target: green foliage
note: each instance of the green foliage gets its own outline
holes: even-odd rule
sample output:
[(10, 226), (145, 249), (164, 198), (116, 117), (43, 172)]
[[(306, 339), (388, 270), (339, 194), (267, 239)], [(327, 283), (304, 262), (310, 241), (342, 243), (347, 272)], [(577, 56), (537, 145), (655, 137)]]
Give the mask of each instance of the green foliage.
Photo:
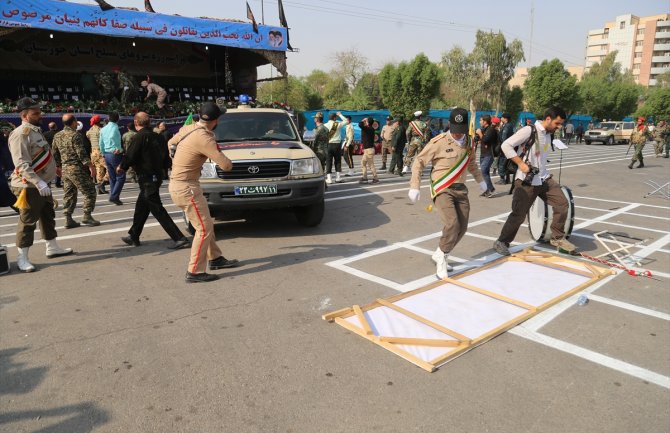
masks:
[(439, 72), (437, 66), (429, 61), (425, 54), (419, 54), (409, 63), (401, 62), (398, 66), (386, 65), (379, 74), (379, 85), (384, 105), (395, 115), (402, 114), (408, 117), (416, 110), (429, 111), (431, 100), (437, 96), (439, 91)]
[(329, 108), (336, 109), (346, 104), (350, 97), (348, 85), (344, 79), (340, 77), (336, 77), (328, 82), (325, 87), (323, 96), (324, 108)]
[(297, 110), (303, 111), (309, 109), (311, 93), (307, 85), (297, 78), (289, 75), (286, 79), (264, 82), (259, 85), (257, 91), (257, 100), (263, 104), (270, 104), (276, 101), (282, 102)]
[(366, 73), (360, 78), (351, 94), (349, 101), (341, 108), (351, 110), (371, 110), (384, 108), (379, 87), (379, 83), (377, 75), (370, 73)]
[(579, 93), (583, 102), (582, 111), (599, 119), (621, 119), (632, 113), (636, 109), (638, 100), (642, 92), (642, 87), (635, 84), (631, 73), (622, 73), (620, 64), (615, 61), (616, 51), (608, 54), (600, 63), (594, 64), (589, 72), (585, 74), (579, 86)]
[(445, 87), (445, 99), (451, 102), (458, 106), (468, 108), (471, 100), (475, 101), (475, 106), (479, 106), (476, 101), (482, 101), (486, 99), (485, 83), (486, 83), (486, 76), (480, 62), (475, 53), (467, 54), (461, 47), (457, 46), (442, 55), (442, 64)]
[(653, 117), (656, 121), (663, 120), (670, 121), (670, 87), (664, 87), (651, 90), (649, 95), (643, 105), (639, 108), (635, 114), (636, 116)]
[(657, 74), (656, 81), (657, 81), (656, 86), (661, 88), (670, 87), (670, 71), (668, 71), (662, 74), (658, 75)]
[(486, 78), (484, 86), (492, 101), (496, 103), (497, 109), (501, 106), (504, 92), (509, 82), (514, 75), (514, 71), (519, 62), (525, 59), (522, 42), (517, 39), (508, 44), (504, 36), (501, 32), (496, 33), (477, 30), (475, 46), (472, 53), (484, 74)]
[(550, 61), (545, 60), (539, 66), (531, 68), (524, 86), (523, 90), (529, 111), (533, 112), (538, 116), (542, 116), (545, 110), (551, 106), (558, 106), (564, 109), (569, 115), (575, 112), (580, 106), (580, 100), (576, 77), (570, 74), (564, 67), (563, 63), (559, 59), (554, 59)]
[(523, 92), (520, 86), (515, 86), (511, 88), (506, 87), (503, 95), (503, 111), (508, 113), (513, 117), (509, 120), (515, 125), (519, 114), (524, 110), (523, 101)]

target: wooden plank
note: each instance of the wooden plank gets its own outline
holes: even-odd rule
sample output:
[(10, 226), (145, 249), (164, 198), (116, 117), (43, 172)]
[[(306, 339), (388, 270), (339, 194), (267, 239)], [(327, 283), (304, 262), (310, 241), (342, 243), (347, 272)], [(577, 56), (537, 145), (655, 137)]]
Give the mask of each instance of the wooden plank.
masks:
[(469, 344), (471, 340), (467, 337), (463, 335), (418, 315), (397, 305), (382, 299), (377, 299), (378, 303), (384, 306), (392, 309), (411, 318), (448, 335), (460, 341), (458, 342)]
[(362, 327), (366, 335), (373, 335), (373, 332), (359, 305), (353, 305), (353, 310), (361, 324)]
[(322, 315), (322, 319), (328, 321), (332, 321), (337, 317), (342, 316), (352, 311), (352, 307), (348, 307), (333, 312)]
[(393, 344), (380, 341), (378, 337), (371, 335), (366, 335), (362, 329), (357, 327), (351, 323), (339, 317), (335, 318), (335, 322), (346, 329), (374, 343), (399, 356), (408, 361), (429, 372), (432, 372), (436, 370), (435, 366), (401, 349)]
[(457, 280), (447, 278), (444, 280), (460, 287), (470, 290), (495, 299), (532, 311), (536, 310), (536, 307), (519, 300), (513, 299), (500, 294), (476, 287), (464, 282)]
[(392, 337), (386, 336), (378, 337), (380, 341), (388, 343), (406, 345), (426, 346), (435, 347), (457, 347), (461, 345), (461, 342), (456, 340), (427, 339), (421, 338)]
[(590, 271), (586, 271), (572, 268), (567, 266), (552, 262), (546, 259), (540, 259), (527, 258), (525, 261), (543, 266), (552, 268), (563, 271), (568, 272), (579, 275), (589, 278), (593, 278), (594, 276)]

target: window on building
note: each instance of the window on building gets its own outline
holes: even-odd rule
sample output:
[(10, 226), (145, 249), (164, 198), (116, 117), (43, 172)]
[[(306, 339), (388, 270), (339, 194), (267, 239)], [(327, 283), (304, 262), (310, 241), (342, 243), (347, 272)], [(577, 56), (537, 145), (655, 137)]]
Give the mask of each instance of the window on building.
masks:
[(640, 64), (638, 63), (633, 65), (633, 70), (639, 70), (640, 68)]
[(640, 52), (636, 53), (635, 54), (635, 58), (640, 58), (642, 57), (642, 53)]
[(638, 47), (643, 45), (643, 41), (636, 41), (636, 42), (635, 46)]
[(622, 29), (625, 29), (625, 21), (621, 21), (620, 23), (620, 27), (618, 28)]
[(638, 29), (637, 31), (637, 35), (641, 35), (644, 34), (645, 30), (646, 29)]

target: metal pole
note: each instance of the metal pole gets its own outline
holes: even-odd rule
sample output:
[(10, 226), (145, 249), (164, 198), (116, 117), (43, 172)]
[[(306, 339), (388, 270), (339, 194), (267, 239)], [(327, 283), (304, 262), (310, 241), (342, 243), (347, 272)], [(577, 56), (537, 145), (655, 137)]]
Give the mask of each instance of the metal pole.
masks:
[(264, 21), (264, 2), (265, 1), (261, 0), (262, 17), (262, 22), (263, 26), (265, 24)]

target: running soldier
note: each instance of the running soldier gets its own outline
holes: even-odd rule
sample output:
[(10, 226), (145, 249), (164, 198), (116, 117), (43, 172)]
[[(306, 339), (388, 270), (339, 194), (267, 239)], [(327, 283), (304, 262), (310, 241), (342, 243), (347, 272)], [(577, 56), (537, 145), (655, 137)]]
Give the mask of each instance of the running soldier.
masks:
[(99, 88), (100, 95), (103, 101), (108, 102), (112, 101), (114, 97), (115, 93), (116, 86), (114, 84), (114, 79), (111, 74), (105, 72), (96, 75), (95, 80)]
[(327, 154), (328, 142), (328, 129), (324, 126), (323, 121), (323, 115), (321, 112), (317, 112), (314, 118), (316, 126), (315, 131), (315, 135), (312, 147), (313, 150), (320, 161), (322, 166), (325, 173), (325, 167)]
[(343, 143), (343, 152), (345, 160), (350, 170), (344, 176), (354, 176), (354, 164), (353, 160), (354, 148), (354, 129), (351, 116), (348, 115), (344, 117), (347, 119), (347, 122), (345, 134), (345, 139)]
[(639, 161), (638, 169), (644, 167), (643, 158), (643, 154), (642, 152), (647, 140), (650, 138), (651, 134), (646, 126), (644, 117), (639, 117), (634, 131), (631, 135), (631, 140), (630, 138), (631, 145), (634, 145), (634, 154), (628, 168), (632, 169), (635, 162)]
[(665, 120), (661, 120), (656, 127), (653, 132), (655, 144), (655, 156), (659, 157), (663, 156), (664, 148), (665, 147), (666, 159), (667, 157), (667, 147), (666, 143), (670, 134), (670, 130), (666, 124)]
[(84, 196), (82, 225), (97, 226), (101, 224), (91, 216), (95, 207), (96, 197), (95, 186), (92, 179), (94, 171), (94, 166), (84, 147), (82, 136), (76, 132), (77, 119), (71, 114), (65, 114), (62, 119), (64, 128), (54, 136), (53, 148), (56, 164), (62, 171), (63, 188), (64, 192), (63, 203), (66, 229), (75, 228), (81, 225), (72, 218), (77, 201), (77, 195), (80, 190)]
[(404, 166), (402, 172), (404, 175), (409, 170), (413, 159), (416, 154), (420, 153), (425, 143), (428, 132), (428, 128), (426, 123), (421, 118), (423, 114), (421, 110), (414, 113), (414, 120), (410, 121), (406, 134), (408, 146), (407, 154), (404, 160)]
[[(134, 121), (132, 121), (127, 124), (127, 131), (122, 136), (122, 146), (125, 154), (127, 154), (130, 144), (132, 139), (137, 133)], [(137, 179), (136, 174), (133, 168), (130, 166), (126, 172), (127, 179), (130, 179), (133, 183), (137, 183)]]
[(165, 106), (165, 101), (168, 95), (165, 89), (155, 83), (151, 83), (147, 80), (141, 81), (141, 86), (145, 88), (147, 92), (146, 94), (145, 101), (147, 101), (151, 96), (155, 94), (157, 98), (156, 100), (156, 104), (159, 110), (162, 110)]
[(430, 175), (431, 187), (431, 197), (444, 226), (438, 247), (432, 255), (432, 259), (436, 264), (436, 274), (439, 279), (444, 279), (452, 269), (447, 262), (449, 254), (467, 231), (470, 207), (467, 188), (465, 184), (467, 175), (466, 169), (474, 176), (482, 191), (487, 191), (488, 187), (477, 165), (474, 148), (468, 135), (468, 114), (465, 109), (457, 108), (450, 112), (450, 131), (438, 135), (429, 142), (416, 158), (413, 165), (408, 196), (412, 203), (416, 203), (420, 196), (421, 177), (423, 170), (429, 163), (433, 166)]
[(86, 136), (89, 140), (91, 144), (91, 159), (95, 168), (95, 175), (97, 186), (97, 190), (98, 194), (107, 194), (105, 187), (105, 183), (109, 181), (105, 160), (100, 150), (99, 143), (100, 134), (101, 126), (100, 128), (101, 118), (99, 115), (94, 115), (90, 120), (90, 124), (91, 128), (86, 132)]

